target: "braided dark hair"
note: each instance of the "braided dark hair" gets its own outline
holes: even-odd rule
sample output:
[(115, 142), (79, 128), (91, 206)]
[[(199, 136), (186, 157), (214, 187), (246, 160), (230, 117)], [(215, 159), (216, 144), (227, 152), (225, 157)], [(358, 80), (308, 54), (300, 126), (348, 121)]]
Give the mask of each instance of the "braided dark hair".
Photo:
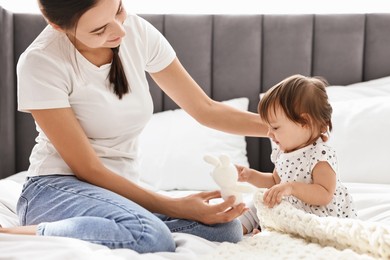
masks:
[[(82, 0), (84, 1), (76, 0), (39, 0), (39, 3), (42, 14), (51, 22), (55, 24), (63, 29), (72, 29), (76, 30), (78, 21), (83, 14), (90, 9), (95, 6), (98, 2), (97, 0)], [(110, 71), (108, 76), (109, 80), (113, 85), (114, 93), (121, 99), (124, 94), (128, 93), (130, 89), (123, 67), (121, 60), (119, 56), (119, 47), (115, 47), (117, 48), (112, 48), (113, 54), (113, 58)]]
[(129, 85), (123, 68), (121, 60), (119, 56), (119, 46), (115, 48), (112, 48), (113, 54), (113, 58), (111, 68), (109, 74), (109, 78), (110, 82), (114, 85), (114, 92), (120, 99), (124, 96), (123, 95), (129, 92)]

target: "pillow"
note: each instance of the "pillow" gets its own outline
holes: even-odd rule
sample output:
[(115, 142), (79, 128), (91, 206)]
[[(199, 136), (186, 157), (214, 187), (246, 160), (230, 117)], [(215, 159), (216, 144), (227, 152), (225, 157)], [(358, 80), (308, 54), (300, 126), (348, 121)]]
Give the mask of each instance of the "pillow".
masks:
[[(176, 189), (185, 190), (210, 190), (219, 189), (209, 174), (214, 168), (203, 160), (203, 156), (207, 154), (218, 156), (223, 153), (228, 155), (233, 163), (242, 165), (249, 166), (248, 160), (246, 154), (246, 142), (244, 136), (230, 134), (212, 129), (204, 126), (200, 124), (182, 109), (175, 109), (154, 114), (141, 134), (139, 142), (140, 160), (139, 169), (141, 182), (156, 190), (172, 190)], [(249, 98), (238, 98), (222, 102), (241, 110), (248, 110)]]
[(333, 124), (333, 130), (330, 135), (329, 144), (335, 148), (337, 154), (339, 166), (339, 174), (341, 181), (348, 182), (385, 183), (390, 184), (390, 168), (387, 164), (390, 158), (389, 148), (390, 146), (390, 140), (389, 136), (390, 130), (390, 95), (380, 97), (373, 97), (354, 99), (343, 101), (330, 101), (333, 108), (332, 120)]
[(390, 95), (390, 77), (384, 77), (378, 79), (352, 84), (345, 86), (330, 86), (327, 88), (327, 92), (330, 102), (335, 101), (343, 101), (362, 98), (383, 96)]
[(390, 144), (389, 139), (385, 134), (390, 131), (389, 124), (385, 122), (390, 118), (388, 101), (390, 97), (390, 77), (385, 77), (363, 82), (343, 86), (331, 86), (327, 88), (327, 92), (329, 101), (333, 108), (332, 120), (333, 124), (333, 129), (329, 143), (333, 145), (338, 155), (340, 177), (342, 181), (349, 182), (390, 183), (390, 178), (389, 171), (386, 165), (386, 145)]
[(22, 189), (22, 185), (12, 180), (2, 179), (0, 182), (0, 225), (3, 227), (9, 227), (18, 226), (19, 222), (18, 218), (16, 214), (16, 205), (20, 194)]

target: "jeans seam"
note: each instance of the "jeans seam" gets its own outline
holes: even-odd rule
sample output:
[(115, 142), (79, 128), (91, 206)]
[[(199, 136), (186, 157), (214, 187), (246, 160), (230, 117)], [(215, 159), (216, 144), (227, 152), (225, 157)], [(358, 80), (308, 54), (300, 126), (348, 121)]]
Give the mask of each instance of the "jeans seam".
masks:
[(194, 227), (199, 226), (199, 223), (197, 222), (192, 222), (191, 224), (184, 226), (183, 226), (176, 228), (172, 229), (171, 232), (179, 232), (181, 231), (196, 228)]
[(18, 204), (23, 202), (21, 202), (23, 199), (24, 204), (25, 202), (25, 206), (23, 210), (23, 211), (17, 214), (19, 217), (20, 224), (24, 225), (26, 222), (26, 217), (28, 206), (28, 202), (27, 198), (23, 197), (25, 196), (20, 196), (18, 202)]

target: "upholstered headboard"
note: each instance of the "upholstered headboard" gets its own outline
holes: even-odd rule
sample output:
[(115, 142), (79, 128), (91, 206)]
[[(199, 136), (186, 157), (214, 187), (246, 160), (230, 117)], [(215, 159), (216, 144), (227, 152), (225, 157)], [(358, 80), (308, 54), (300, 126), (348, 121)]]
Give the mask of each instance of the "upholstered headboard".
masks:
[[(193, 77), (213, 99), (222, 100), (245, 96), (250, 99), (250, 110), (256, 111), (259, 93), (264, 91), (285, 77), (297, 73), (308, 75), (320, 75), (326, 77), (331, 84), (344, 85), (368, 80), (390, 75), (390, 14), (271, 15), (141, 15), (163, 33), (176, 50), (178, 57)], [(16, 111), (16, 83), (15, 66), (21, 53), (47, 24), (39, 14), (13, 14), (0, 7), (0, 65), (1, 69), (0, 92), (0, 179), (28, 168), (28, 159), (36, 135), (35, 126), (30, 115)], [(269, 170), (273, 167), (269, 160), (270, 144), (267, 139), (247, 138), (248, 143), (247, 150), (251, 167), (262, 170)], [(176, 108), (175, 104), (150, 81), (156, 112)]]

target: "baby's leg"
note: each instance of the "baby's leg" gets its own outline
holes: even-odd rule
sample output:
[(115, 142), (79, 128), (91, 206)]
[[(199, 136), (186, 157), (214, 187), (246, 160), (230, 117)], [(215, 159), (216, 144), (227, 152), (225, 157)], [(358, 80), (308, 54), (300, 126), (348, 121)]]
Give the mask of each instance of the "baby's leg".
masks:
[(239, 219), (242, 225), (243, 229), (243, 233), (244, 235), (250, 233), (250, 232), (254, 232), (254, 234), (260, 232), (259, 227), (259, 220), (256, 213), (256, 209), (252, 201), (248, 206), (249, 206), (249, 210), (239, 217)]

